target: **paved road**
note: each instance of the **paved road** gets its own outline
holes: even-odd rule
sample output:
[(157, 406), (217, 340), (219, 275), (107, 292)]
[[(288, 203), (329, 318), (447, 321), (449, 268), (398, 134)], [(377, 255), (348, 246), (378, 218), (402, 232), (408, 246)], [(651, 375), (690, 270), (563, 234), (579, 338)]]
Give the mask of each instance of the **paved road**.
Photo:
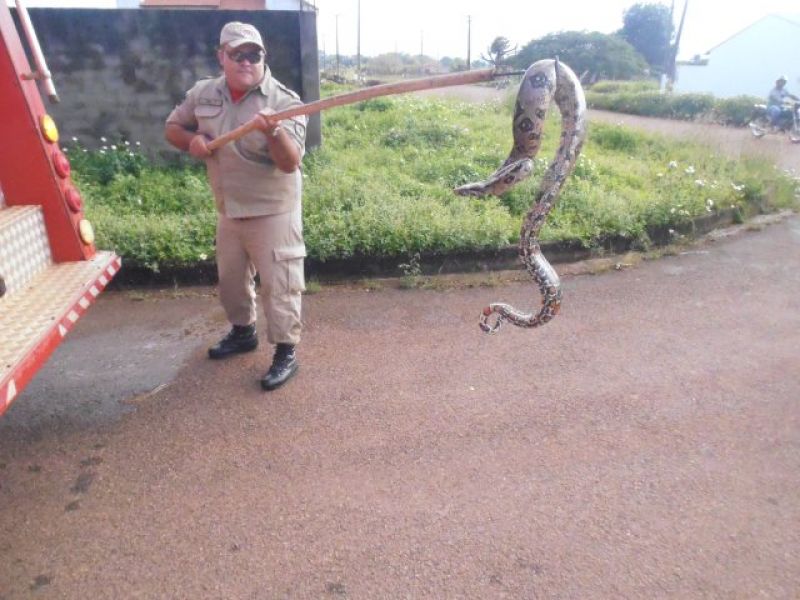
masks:
[(800, 219), (685, 249), (684, 253), (592, 275), (566, 275), (563, 315), (539, 331), (504, 329), (496, 337), (480, 334), (475, 317), (485, 302), (502, 299), (529, 306), (534, 292), (531, 284), (485, 277), (483, 286), (467, 287), (450, 281), (428, 290), (329, 288), (308, 298), (301, 375), (285, 389), (264, 395), (256, 384), (267, 363), (267, 350), (224, 363), (205, 361), (204, 350), (222, 327), (222, 315), (209, 291), (106, 293), (0, 423), (0, 598), (29, 598), (704, 598), (797, 598), (800, 578)]

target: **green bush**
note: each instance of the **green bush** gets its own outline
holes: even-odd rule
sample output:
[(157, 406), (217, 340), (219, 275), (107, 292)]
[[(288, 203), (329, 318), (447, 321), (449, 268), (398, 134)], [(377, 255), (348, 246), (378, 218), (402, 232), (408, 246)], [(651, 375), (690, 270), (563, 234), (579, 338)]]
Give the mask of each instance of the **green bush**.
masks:
[(132, 144), (128, 141), (121, 141), (117, 143), (111, 143), (104, 138), (99, 139), (102, 145), (98, 151), (90, 152), (81, 145), (76, 137), (64, 148), (69, 154), (71, 166), (76, 172), (80, 172), (86, 178), (102, 185), (109, 183), (118, 175), (125, 175), (138, 176), (147, 164), (147, 160), (137, 149), (137, 144)]
[(606, 94), (613, 93), (630, 93), (655, 92), (659, 90), (659, 85), (657, 81), (651, 80), (601, 80), (590, 86), (588, 90), (594, 93)]
[(663, 94), (658, 91), (657, 85), (651, 82), (602, 81), (590, 87), (586, 93), (587, 105), (592, 108), (645, 116), (686, 120), (700, 119), (732, 126), (744, 126), (749, 122), (754, 104), (761, 101), (757, 97), (741, 96), (725, 99), (715, 99), (711, 94)]
[(672, 118), (687, 120), (691, 120), (699, 116), (709, 114), (714, 106), (714, 96), (707, 94), (673, 94), (669, 96), (670, 114)]
[(761, 98), (743, 95), (730, 98), (716, 100), (712, 112), (712, 119), (716, 122), (726, 125), (737, 126), (744, 126), (751, 120), (754, 110), (754, 105), (765, 102)]

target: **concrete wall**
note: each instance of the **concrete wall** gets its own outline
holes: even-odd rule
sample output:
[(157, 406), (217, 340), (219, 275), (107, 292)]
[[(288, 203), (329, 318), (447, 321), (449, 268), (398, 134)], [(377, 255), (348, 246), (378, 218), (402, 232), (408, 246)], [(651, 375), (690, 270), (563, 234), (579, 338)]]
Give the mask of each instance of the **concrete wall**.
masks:
[[(101, 145), (99, 139), (140, 141), (146, 152), (153, 156), (172, 156), (174, 151), (163, 140), (164, 119), (196, 80), (209, 76), (217, 76), (220, 72), (215, 53), (221, 27), (230, 20), (247, 21), (257, 26), (264, 35), (269, 54), (268, 62), (275, 77), (299, 93), (305, 102), (319, 99), (319, 88), (315, 12), (163, 10), (29, 9), (62, 103), (47, 106), (59, 126), (63, 140), (76, 135), (89, 148)], [(308, 146), (320, 144), (320, 121), (318, 114), (311, 119), (308, 132)]]
[(778, 75), (785, 74), (789, 80), (787, 87), (793, 93), (800, 96), (800, 18), (797, 22), (775, 15), (769, 15), (715, 48), (709, 53), (707, 65), (679, 65), (674, 91), (684, 93), (695, 92), (710, 93), (717, 97), (730, 97), (740, 95), (750, 95), (766, 98)]

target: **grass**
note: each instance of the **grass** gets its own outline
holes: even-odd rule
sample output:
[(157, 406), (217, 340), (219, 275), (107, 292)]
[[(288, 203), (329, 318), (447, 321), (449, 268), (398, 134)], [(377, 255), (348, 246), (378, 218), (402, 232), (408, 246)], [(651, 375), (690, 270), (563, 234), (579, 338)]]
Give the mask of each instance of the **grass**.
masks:
[[(391, 257), (408, 266), (408, 283), (419, 285), (412, 261), (415, 255), (498, 248), (517, 241), (522, 218), (529, 209), (537, 184), (555, 150), (559, 127), (557, 116), (549, 116), (544, 141), (532, 178), (499, 198), (471, 199), (454, 195), (451, 188), (486, 177), (503, 161), (511, 144), (511, 101), (482, 105), (400, 96), (330, 110), (323, 115), (323, 146), (304, 158), (304, 228), (310, 257), (320, 260), (365, 255)], [(797, 182), (763, 161), (753, 159), (725, 160), (700, 144), (672, 140), (611, 125), (591, 123), (587, 144), (541, 233), (542, 240), (575, 240), (590, 248), (610, 236), (622, 236), (647, 247), (651, 227), (678, 227), (697, 217), (733, 207), (742, 213), (796, 206)], [(156, 270), (169, 266), (184, 266), (212, 260), (215, 216), (212, 197), (201, 167), (189, 164), (180, 167), (151, 164), (135, 146), (120, 144), (90, 153), (74, 141), (68, 145), (74, 176), (86, 200), (87, 215), (94, 221), (99, 247), (114, 249), (132, 263)]]

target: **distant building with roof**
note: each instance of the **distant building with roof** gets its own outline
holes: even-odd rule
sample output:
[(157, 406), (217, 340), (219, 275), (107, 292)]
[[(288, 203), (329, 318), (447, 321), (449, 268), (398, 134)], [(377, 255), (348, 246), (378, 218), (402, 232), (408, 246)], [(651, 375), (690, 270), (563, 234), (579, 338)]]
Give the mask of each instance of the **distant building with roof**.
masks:
[(800, 14), (773, 14), (766, 16), (714, 47), (706, 54), (678, 64), (674, 91), (681, 93), (709, 93), (721, 98), (742, 95), (751, 95), (765, 98), (779, 75), (786, 75), (788, 79), (787, 89), (800, 96)]

